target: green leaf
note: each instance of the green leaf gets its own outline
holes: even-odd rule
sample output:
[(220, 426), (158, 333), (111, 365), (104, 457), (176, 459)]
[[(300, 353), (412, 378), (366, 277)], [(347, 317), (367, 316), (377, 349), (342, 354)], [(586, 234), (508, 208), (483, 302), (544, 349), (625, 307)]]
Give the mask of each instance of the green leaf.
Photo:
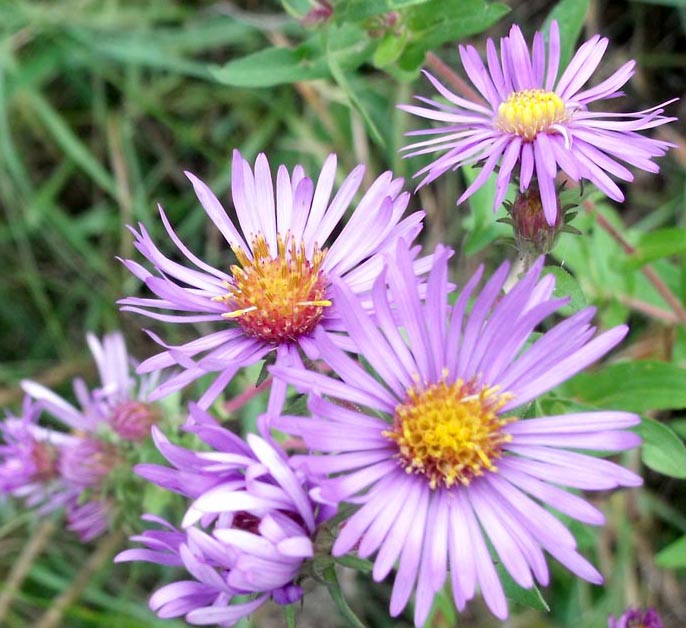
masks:
[(543, 272), (543, 276), (548, 275), (553, 275), (556, 279), (554, 294), (555, 298), (566, 297), (571, 297), (570, 303), (559, 310), (560, 314), (568, 316), (577, 312), (587, 306), (587, 302), (584, 294), (576, 278), (567, 271), (561, 267), (546, 267)]
[(336, 562), (345, 567), (359, 571), (363, 573), (371, 573), (373, 570), (373, 562), (365, 559), (360, 558), (351, 554), (336, 557)]
[(217, 82), (237, 87), (266, 87), (329, 77), (331, 73), (331, 62), (343, 70), (353, 70), (366, 61), (370, 54), (370, 42), (365, 32), (356, 26), (348, 24), (336, 30), (335, 41), (326, 48), (320, 33), (315, 34), (296, 48), (274, 47), (265, 49), (230, 62), (221, 67), (215, 66), (209, 69), (210, 74)]
[(268, 87), (281, 84), (314, 79), (324, 78), (329, 74), (327, 65), (321, 54), (321, 50), (312, 39), (294, 49), (279, 47), (268, 48), (228, 63), (222, 67), (210, 68), (210, 74), (217, 82), (237, 87)]
[(373, 62), (375, 67), (382, 68), (391, 64), (398, 60), (405, 48), (408, 38), (408, 30), (403, 30), (401, 34), (397, 35), (393, 33), (387, 33), (381, 40), (373, 56)]
[(686, 418), (680, 418), (682, 419), (677, 419), (670, 421), (669, 425), (672, 430), (683, 439), (686, 439)]
[(345, 73), (345, 69), (341, 63), (341, 59), (333, 42), (340, 42), (339, 29), (333, 30), (334, 31), (327, 34), (326, 58), (333, 78), (336, 82), (344, 91), (350, 103), (361, 115), (373, 139), (382, 147), (386, 144), (378, 128), (375, 124), (366, 108), (358, 96), (357, 91), (351, 85)]
[(539, 590), (535, 585), (531, 589), (526, 589), (517, 584), (507, 570), (501, 563), (496, 563), (496, 568), (500, 582), (502, 583), (505, 594), (508, 599), (523, 606), (549, 612), (550, 608)]
[(488, 3), (483, 0), (433, 0), (408, 10), (405, 25), (411, 30), (411, 42), (399, 62), (400, 66), (408, 71), (408, 58), (418, 67), (422, 62), (426, 51), (437, 48), (445, 42), (458, 42), (469, 36), (483, 32), (510, 11), (506, 5), (498, 3)]
[(686, 229), (682, 228), (665, 228), (649, 233), (643, 235), (636, 246), (636, 251), (625, 260), (621, 265), (625, 270), (634, 270), (654, 260), (675, 255), (686, 254)]
[(643, 439), (641, 454), (644, 464), (655, 471), (668, 476), (682, 479), (686, 479), (686, 447), (683, 442), (667, 425), (648, 418), (643, 418), (641, 423), (636, 429)]
[(338, 22), (345, 22), (360, 21), (390, 12), (401, 10), (413, 5), (424, 4), (430, 0), (348, 0), (336, 5), (334, 14)]
[(589, 6), (589, 0), (560, 0), (550, 13), (545, 21), (543, 29), (546, 35), (546, 40), (550, 25), (553, 20), (557, 20), (559, 26), (560, 32), (561, 47), (559, 76), (563, 72), (572, 57), (573, 52), (582, 29)]
[(580, 374), (565, 384), (563, 389), (567, 395), (597, 406), (641, 413), (650, 410), (662, 410), (686, 408), (686, 370), (665, 362), (647, 361), (625, 362), (611, 365), (597, 372)]
[(113, 198), (117, 199), (117, 187), (112, 177), (88, 148), (84, 142), (78, 137), (64, 119), (42, 95), (37, 92), (26, 92), (27, 101), (65, 154), (89, 175), (98, 186), (110, 194)]
[(686, 567), (686, 536), (684, 536), (663, 549), (656, 555), (655, 560), (656, 565), (663, 568), (681, 568)]

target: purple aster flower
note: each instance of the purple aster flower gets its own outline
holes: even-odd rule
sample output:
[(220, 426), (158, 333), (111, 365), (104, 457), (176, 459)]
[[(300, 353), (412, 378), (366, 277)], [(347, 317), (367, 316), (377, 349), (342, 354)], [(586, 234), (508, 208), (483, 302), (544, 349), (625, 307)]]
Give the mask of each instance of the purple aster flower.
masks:
[[(299, 600), (303, 592), (298, 584), (298, 575), (304, 562), (313, 556), (312, 536), (326, 509), (316, 511), (303, 483), (303, 477), (288, 466), (284, 454), (256, 435), (249, 435), (247, 443), (223, 428), (197, 406), (192, 406), (191, 413), (195, 423), (187, 426), (215, 451), (197, 453), (172, 444), (155, 428), (155, 439), (161, 453), (174, 465), (175, 469), (154, 465), (139, 465), (136, 472), (162, 487), (179, 492), (193, 499), (180, 531), (162, 519), (149, 515), (143, 518), (161, 525), (163, 529), (148, 530), (131, 539), (143, 544), (144, 548), (127, 550), (117, 555), (116, 562), (139, 560), (161, 564), (186, 567), (191, 579), (171, 583), (158, 590), (150, 599), (150, 606), (161, 618), (184, 616), (190, 624), (231, 626), (271, 598), (278, 604), (289, 604)], [(233, 599), (243, 595), (240, 602)]]
[[(22, 387), (40, 410), (26, 419), (22, 438), (14, 436), (16, 450), (20, 444), (27, 452), (36, 440), (50, 458), (50, 470), (54, 477), (51, 484), (41, 484), (43, 492), (51, 485), (55, 494), (48, 502), (52, 507), (65, 506), (68, 528), (74, 530), (82, 540), (88, 541), (100, 535), (109, 526), (113, 512), (113, 503), (106, 497), (103, 482), (113, 469), (123, 463), (115, 444), (102, 439), (108, 429), (121, 440), (139, 442), (149, 435), (150, 428), (159, 418), (158, 412), (147, 403), (147, 394), (157, 383), (157, 376), (143, 379), (131, 376), (133, 364), (128, 355), (122, 334), (117, 332), (105, 335), (101, 343), (92, 333), (86, 336), (100, 376), (101, 386), (90, 391), (82, 379), (74, 380), (74, 392), (80, 407), (74, 406), (44, 386), (29, 380), (22, 382)], [(72, 432), (66, 433), (43, 429), (33, 424), (42, 410), (64, 424)], [(22, 460), (27, 461), (26, 453)]]
[(132, 376), (132, 369), (135, 364), (129, 357), (122, 333), (114, 332), (104, 336), (102, 343), (92, 334), (87, 334), (87, 341), (99, 373), (101, 385), (90, 391), (82, 379), (73, 380), (74, 393), (80, 405), (78, 409), (46, 387), (29, 380), (22, 382), (22, 387), (27, 394), (40, 402), (43, 409), (70, 428), (79, 432), (94, 433), (102, 426), (110, 426), (122, 439), (138, 441), (149, 435), (149, 427), (159, 419), (159, 415), (147, 403), (149, 394), (157, 385), (158, 375), (141, 378)]
[[(315, 185), (299, 165), (290, 174), (284, 165), (279, 167), (274, 184), (266, 156), (260, 153), (253, 168), (236, 150), (233, 157), (231, 191), (238, 221), (238, 229), (209, 188), (195, 176), (186, 172), (204, 209), (238, 260), (225, 271), (212, 267), (192, 253), (178, 238), (161, 207), (160, 216), (170, 239), (194, 268), (188, 267), (163, 256), (142, 224), (134, 232), (136, 249), (156, 268), (153, 274), (134, 261), (124, 260), (126, 267), (147, 285), (157, 298), (126, 298), (120, 301), (124, 310), (136, 312), (161, 321), (187, 323), (214, 322), (216, 331), (181, 346), (168, 346), (153, 334), (153, 338), (167, 350), (143, 362), (138, 372), (149, 372), (178, 363), (184, 370), (157, 389), (152, 398), (162, 397), (211, 371), (219, 374), (198, 403), (207, 408), (242, 367), (256, 363), (275, 350), (278, 364), (299, 363), (299, 347), (312, 357), (318, 354), (313, 334), (317, 329), (340, 330), (341, 322), (337, 307), (331, 298), (331, 280), (341, 277), (355, 294), (365, 295), (384, 264), (379, 254), (402, 237), (412, 241), (420, 230), (423, 213), (417, 212), (402, 220), (410, 194), (401, 192), (403, 181), (387, 172), (375, 180), (357, 204), (344, 226), (341, 221), (363, 182), (364, 166), (360, 165), (347, 176), (331, 199), (336, 173), (337, 157), (330, 154)], [(270, 411), (278, 411), (285, 397), (287, 387), (277, 382), (271, 388)], [(416, 272), (428, 269), (429, 260), (418, 260)], [(175, 313), (168, 314), (155, 311), (164, 309)]]
[(608, 628), (663, 628), (663, 624), (657, 611), (651, 608), (645, 611), (638, 609), (628, 609), (616, 620), (614, 616), (610, 616), (608, 620)]
[(24, 400), (21, 417), (16, 417), (10, 414), (0, 424), (0, 434), (5, 444), (0, 444), (0, 494), (8, 494), (23, 501), (30, 508), (39, 507), (39, 512), (44, 514), (60, 507), (71, 498), (71, 493), (60, 477), (58, 467), (58, 456), (60, 448), (72, 442), (74, 438), (65, 434), (38, 426), (37, 420), (42, 410), (40, 405), (27, 396)]
[(513, 24), (508, 37), (501, 39), (500, 56), (492, 39), (487, 40), (487, 66), (473, 46), (458, 46), (462, 63), (467, 74), (486, 102), (472, 102), (451, 92), (429, 73), (424, 73), (449, 105), (421, 97), (416, 98), (429, 107), (401, 105), (406, 112), (446, 124), (435, 129), (414, 131), (409, 135), (428, 135), (433, 137), (406, 147), (410, 156), (442, 151), (448, 151), (416, 174), (424, 175), (420, 188), (449, 170), (483, 161), (481, 172), (458, 200), (459, 205), (484, 183), (499, 163), (494, 209), (500, 207), (517, 164), (521, 192), (528, 188), (534, 175), (537, 179), (546, 218), (551, 225), (555, 223), (557, 212), (555, 181), (558, 166), (571, 180), (589, 179), (613, 200), (623, 201), (623, 193), (609, 175), (630, 182), (634, 176), (621, 162), (653, 173), (659, 169), (652, 159), (663, 155), (671, 144), (641, 136), (638, 132), (676, 120), (661, 115), (665, 104), (635, 113), (618, 113), (588, 110), (591, 103), (622, 96), (621, 87), (633, 76), (635, 62), (630, 60), (611, 76), (594, 87), (584, 87), (600, 63), (609, 41), (596, 35), (582, 45), (559, 78), (560, 38), (557, 22), (551, 24), (547, 56), (542, 32), (535, 33), (531, 55), (520, 29)]
[(332, 552), (337, 557), (355, 549), (363, 559), (376, 552), (372, 577), (379, 582), (398, 564), (390, 605), (391, 616), (399, 615), (416, 588), (415, 624), (423, 625), (436, 592), (442, 589), (449, 569), (455, 603), (461, 610), (479, 587), (492, 613), (503, 619), (509, 612), (488, 544), (514, 579), (523, 588), (550, 580), (544, 550), (575, 574), (595, 584), (603, 581), (598, 571), (578, 553), (573, 535), (543, 506), (549, 506), (573, 518), (594, 525), (603, 524), (603, 515), (585, 500), (560, 488), (603, 490), (641, 484), (641, 478), (613, 463), (575, 450), (621, 451), (639, 445), (639, 436), (623, 430), (640, 422), (636, 415), (623, 412), (588, 412), (524, 419), (531, 402), (606, 354), (628, 331), (623, 325), (596, 336), (590, 323), (595, 309), (586, 308), (532, 339), (535, 328), (569, 300), (552, 298), (554, 277), (540, 278), (542, 259), (505, 295), (500, 295), (510, 268), (503, 263), (478, 294), (475, 290), (482, 268), (465, 285), (453, 307), (448, 305), (447, 249), (438, 247), (428, 280), (426, 299), (421, 301), (406, 244), (402, 243), (373, 288), (374, 319), (364, 312), (356, 296), (341, 282), (336, 282), (333, 293), (349, 332), (378, 379), (322, 335), (319, 339), (321, 356), (341, 379), (292, 367), (271, 367), (274, 374), (310, 395), (311, 418), (283, 416), (274, 420), (273, 427), (302, 438), (308, 447), (322, 453), (293, 458), (307, 472), (330, 477), (319, 482), (319, 498), (328, 503), (353, 502), (361, 506), (342, 526)]

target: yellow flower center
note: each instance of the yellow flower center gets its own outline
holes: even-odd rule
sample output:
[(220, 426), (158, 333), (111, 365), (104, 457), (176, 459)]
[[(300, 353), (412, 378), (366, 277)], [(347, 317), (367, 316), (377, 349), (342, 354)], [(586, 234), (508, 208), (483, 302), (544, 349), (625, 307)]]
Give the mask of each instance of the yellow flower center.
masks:
[(526, 141), (532, 141), (539, 132), (546, 132), (553, 125), (564, 121), (569, 117), (563, 101), (557, 94), (541, 89), (532, 89), (513, 92), (509, 95), (508, 99), (499, 105), (495, 126), (500, 131), (518, 135)]
[(432, 489), (440, 487), (449, 488), (456, 484), (468, 485), (474, 477), (483, 475), (484, 471), (497, 471), (494, 461), (501, 456), (503, 444), (510, 441), (512, 437), (500, 431), (502, 427), (515, 419), (497, 417), (497, 412), (513, 395), (498, 393), (497, 389), (460, 381), (450, 384), (446, 383), (445, 379), (426, 388), (412, 387), (407, 391), (408, 399), (396, 407), (392, 430), (383, 433), (398, 445), (400, 462), (408, 473), (419, 473), (427, 477)]
[(273, 343), (292, 341), (313, 330), (323, 316), (325, 307), (331, 306), (331, 301), (325, 298), (328, 281), (321, 269), (326, 253), (315, 245), (313, 253), (308, 260), (304, 243), (297, 243), (288, 233), (285, 238), (277, 235), (277, 253), (275, 257), (271, 256), (267, 242), (262, 235), (255, 236), (252, 241), (253, 258), (240, 248), (235, 251), (239, 264), (231, 266), (233, 280), (226, 283), (228, 293), (214, 299), (227, 304), (232, 310), (222, 315), (228, 319), (235, 319), (246, 334)]

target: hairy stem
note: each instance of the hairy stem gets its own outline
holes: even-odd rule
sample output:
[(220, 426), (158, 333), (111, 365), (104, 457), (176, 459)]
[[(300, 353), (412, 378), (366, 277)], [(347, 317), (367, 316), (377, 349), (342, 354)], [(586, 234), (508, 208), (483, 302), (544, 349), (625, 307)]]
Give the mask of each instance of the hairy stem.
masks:
[(227, 411), (232, 413), (237, 411), (249, 402), (253, 398), (271, 386), (272, 378), (268, 377), (264, 382), (256, 386), (247, 388), (241, 393), (229, 401), (225, 402), (224, 407)]

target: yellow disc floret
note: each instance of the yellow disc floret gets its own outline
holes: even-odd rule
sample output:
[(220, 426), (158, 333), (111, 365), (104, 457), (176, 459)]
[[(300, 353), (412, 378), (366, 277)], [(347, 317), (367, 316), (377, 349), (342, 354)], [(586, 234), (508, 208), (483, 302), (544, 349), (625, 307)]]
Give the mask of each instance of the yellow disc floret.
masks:
[(235, 250), (239, 264), (231, 267), (233, 280), (226, 283), (228, 293), (214, 299), (226, 303), (232, 310), (222, 315), (228, 319), (235, 319), (247, 335), (276, 343), (292, 341), (313, 330), (323, 316), (324, 308), (332, 304), (326, 297), (328, 282), (321, 268), (326, 254), (315, 245), (311, 255), (307, 257), (304, 243), (297, 243), (288, 233), (285, 237), (277, 236), (277, 253), (272, 257), (264, 235), (255, 236), (252, 241), (252, 258), (241, 248)]
[(456, 484), (468, 485), (474, 477), (483, 475), (484, 471), (496, 471), (495, 460), (501, 456), (503, 444), (512, 439), (500, 429), (515, 419), (498, 417), (497, 411), (513, 396), (499, 393), (497, 389), (464, 382), (459, 380), (449, 385), (444, 379), (427, 387), (414, 386), (407, 391), (407, 400), (396, 407), (392, 429), (384, 433), (399, 446), (398, 457), (407, 472), (426, 476), (432, 489), (443, 487), (448, 488)]
[(500, 104), (495, 122), (496, 128), (501, 131), (518, 135), (526, 141), (532, 141), (538, 133), (548, 131), (552, 125), (565, 121), (569, 117), (564, 102), (556, 93), (540, 89), (532, 89), (513, 92), (509, 95), (508, 99)]

